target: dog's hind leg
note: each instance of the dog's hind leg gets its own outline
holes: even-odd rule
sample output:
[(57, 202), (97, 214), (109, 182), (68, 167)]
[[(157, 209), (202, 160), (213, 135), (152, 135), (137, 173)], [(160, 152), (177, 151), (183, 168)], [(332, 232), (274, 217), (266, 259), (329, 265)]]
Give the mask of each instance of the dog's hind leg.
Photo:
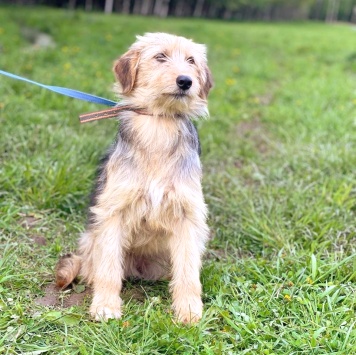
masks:
[(90, 310), (91, 315), (97, 320), (106, 320), (110, 318), (121, 318), (121, 302), (120, 294), (122, 286), (122, 280), (124, 276), (124, 267), (123, 263), (124, 259), (125, 235), (124, 237), (120, 223), (120, 218), (116, 215), (105, 220), (95, 231), (95, 239), (92, 254), (93, 269), (92, 270), (93, 298)]

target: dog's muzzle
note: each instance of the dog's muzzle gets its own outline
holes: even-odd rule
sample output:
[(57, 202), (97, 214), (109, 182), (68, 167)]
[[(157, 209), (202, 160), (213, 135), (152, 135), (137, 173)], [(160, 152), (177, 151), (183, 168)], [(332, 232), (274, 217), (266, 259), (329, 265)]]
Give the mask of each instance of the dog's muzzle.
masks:
[(180, 75), (176, 78), (176, 82), (179, 88), (184, 91), (188, 90), (192, 85), (192, 80), (189, 76), (181, 75)]

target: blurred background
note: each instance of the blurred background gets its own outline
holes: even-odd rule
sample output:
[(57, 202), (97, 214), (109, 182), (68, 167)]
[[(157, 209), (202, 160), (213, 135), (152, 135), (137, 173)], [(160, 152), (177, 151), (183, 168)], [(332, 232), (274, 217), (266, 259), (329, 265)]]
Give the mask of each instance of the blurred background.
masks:
[(145, 15), (151, 15), (163, 17), (171, 16), (178, 17), (194, 17), (215, 18), (229, 20), (262, 20), (266, 21), (275, 20), (303, 20), (310, 19), (330, 22), (339, 21), (356, 22), (356, 0), (63, 0), (1, 0), (0, 4), (35, 5), (42, 5), (73, 9), (84, 9), (87, 11), (103, 11), (106, 13), (114, 13)]
[(205, 305), (204, 321), (193, 327), (180, 327), (172, 320), (167, 282), (126, 281), (122, 296), (126, 306), (122, 320), (104, 324), (92, 322), (88, 315), (90, 290), (83, 285), (59, 294), (53, 292), (53, 269), (60, 255), (76, 249), (78, 237), (85, 227), (88, 202), (99, 160), (116, 136), (117, 120), (106, 120), (80, 125), (77, 115), (106, 108), (67, 97), (0, 75), (0, 354), (141, 355), (225, 355), (356, 354), (355, 302), (356, 282), (356, 0), (11, 0), (0, 0), (0, 69), (49, 85), (68, 87), (114, 100), (112, 64), (135, 40), (135, 36), (147, 32), (167, 32), (187, 37), (207, 45), (209, 64), (215, 84), (209, 96), (210, 119), (196, 121), (202, 148), (204, 196), (209, 207), (209, 223), (211, 234), (202, 269), (203, 298)]

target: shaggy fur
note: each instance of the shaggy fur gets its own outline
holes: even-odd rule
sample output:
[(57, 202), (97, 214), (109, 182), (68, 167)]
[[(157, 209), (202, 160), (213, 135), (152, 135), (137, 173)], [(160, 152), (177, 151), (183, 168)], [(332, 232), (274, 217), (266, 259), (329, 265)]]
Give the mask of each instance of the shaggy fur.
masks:
[[(201, 180), (202, 171), (199, 156), (200, 146), (197, 133), (191, 119), (207, 116), (207, 96), (212, 84), (210, 72), (207, 66), (206, 47), (185, 38), (162, 33), (149, 33), (139, 38), (124, 55), (115, 62), (114, 70), (117, 80), (116, 89), (123, 103), (145, 110), (146, 115), (128, 111), (120, 115), (120, 126), (116, 142), (102, 161), (99, 171), (96, 187), (91, 202), (89, 221), (86, 231), (79, 240), (79, 250), (77, 255), (67, 255), (58, 262), (56, 269), (57, 285), (64, 288), (71, 283), (78, 273), (92, 286), (94, 292), (90, 313), (97, 319), (119, 318), (121, 314), (121, 304), (120, 293), (123, 279), (133, 277), (154, 280), (169, 277), (173, 301), (173, 308), (178, 319), (183, 322), (196, 322), (202, 317), (202, 308), (200, 274), (201, 258), (209, 232), (206, 222), (207, 210), (202, 193)], [(191, 79), (191, 85), (188, 89), (179, 87), (177, 78), (183, 75)]]

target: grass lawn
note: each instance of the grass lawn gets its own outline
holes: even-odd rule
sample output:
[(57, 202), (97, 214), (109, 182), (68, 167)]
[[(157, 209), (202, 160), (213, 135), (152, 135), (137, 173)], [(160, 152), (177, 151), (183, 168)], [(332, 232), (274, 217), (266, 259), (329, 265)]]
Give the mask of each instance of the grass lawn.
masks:
[[(64, 86), (114, 99), (111, 88), (113, 82), (112, 63), (134, 40), (134, 36), (149, 31), (164, 31), (189, 37), (208, 45), (210, 66), (216, 83), (209, 100), (211, 119), (198, 122), (203, 154), (205, 195), (210, 211), (209, 223), (212, 235), (202, 269), (205, 310), (202, 322), (193, 326), (181, 326), (172, 320), (167, 282), (126, 281), (123, 295), (125, 306), (122, 320), (96, 324), (88, 317), (89, 295), (82, 304), (65, 307), (68, 298), (81, 294), (83, 287), (61, 293), (60, 306), (52, 307), (39, 304), (36, 300), (45, 294), (53, 281), (53, 268), (60, 254), (74, 249), (80, 232), (84, 229), (88, 199), (98, 160), (115, 136), (117, 122), (108, 120), (79, 125), (77, 114), (105, 108), (58, 95), (34, 86), (0, 76), (0, 353), (13, 354), (356, 354), (356, 183), (356, 28), (346, 24), (330, 25), (311, 23), (227, 23), (216, 21), (110, 16), (41, 8), (0, 8), (0, 68), (51, 85)], [(53, 49), (33, 46), (33, 29), (49, 34), (55, 43)]]

